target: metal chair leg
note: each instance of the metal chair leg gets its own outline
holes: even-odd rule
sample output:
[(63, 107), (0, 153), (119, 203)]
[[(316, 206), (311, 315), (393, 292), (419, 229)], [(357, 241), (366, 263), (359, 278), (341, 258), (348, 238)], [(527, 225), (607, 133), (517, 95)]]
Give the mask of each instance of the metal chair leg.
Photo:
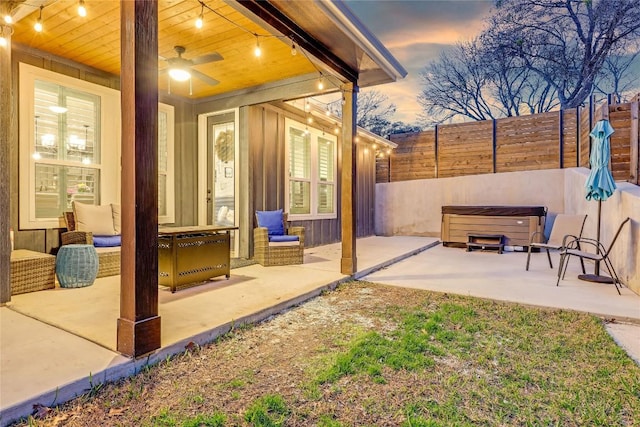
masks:
[(530, 264), (531, 250), (531, 245), (529, 245), (528, 248), (528, 252), (526, 266), (526, 271), (530, 270), (529, 269)]
[(611, 262), (607, 256), (603, 260), (606, 267), (609, 272), (610, 276), (611, 276), (617, 291), (620, 296), (621, 294), (619, 287), (617, 283), (621, 283), (613, 266)]
[(552, 261), (551, 258), (550, 253), (548, 248), (546, 248), (546, 251), (548, 259), (550, 266), (551, 269), (553, 269)]

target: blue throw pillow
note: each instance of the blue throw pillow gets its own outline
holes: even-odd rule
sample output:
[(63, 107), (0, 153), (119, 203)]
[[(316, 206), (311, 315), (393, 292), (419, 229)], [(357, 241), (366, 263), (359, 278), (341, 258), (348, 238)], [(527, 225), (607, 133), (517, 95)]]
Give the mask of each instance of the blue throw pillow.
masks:
[(280, 209), (275, 211), (258, 211), (256, 212), (258, 224), (259, 227), (267, 227), (269, 236), (276, 235), (284, 235), (283, 216), (283, 211), (284, 210)]
[(295, 235), (272, 235), (274, 236), (269, 236), (269, 242), (290, 242), (299, 241), (299, 236)]
[(93, 236), (93, 243), (95, 247), (116, 247), (121, 246), (121, 235), (112, 235), (110, 236)]

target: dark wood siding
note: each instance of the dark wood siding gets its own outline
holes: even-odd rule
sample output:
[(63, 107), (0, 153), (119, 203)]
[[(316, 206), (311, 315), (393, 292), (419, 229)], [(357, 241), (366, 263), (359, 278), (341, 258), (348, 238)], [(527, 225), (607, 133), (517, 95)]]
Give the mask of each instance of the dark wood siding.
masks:
[[(264, 210), (285, 209), (285, 182), (287, 167), (285, 163), (285, 135), (284, 122), (287, 117), (305, 123), (305, 117), (272, 105), (251, 106), (249, 113), (249, 129), (250, 161), (253, 171), (251, 178), (254, 190), (252, 196), (253, 210)], [(364, 143), (357, 146), (356, 153), (358, 162), (356, 183), (357, 187), (357, 237), (374, 235), (375, 185), (375, 151)], [(340, 242), (340, 218), (315, 220), (292, 221), (292, 225), (305, 226), (305, 247), (311, 247)], [(338, 137), (338, 156), (337, 177), (342, 173), (341, 158), (341, 141)], [(324, 123), (316, 118), (316, 127), (331, 129), (335, 127), (330, 123)], [(336, 182), (338, 209), (340, 213), (340, 179)]]

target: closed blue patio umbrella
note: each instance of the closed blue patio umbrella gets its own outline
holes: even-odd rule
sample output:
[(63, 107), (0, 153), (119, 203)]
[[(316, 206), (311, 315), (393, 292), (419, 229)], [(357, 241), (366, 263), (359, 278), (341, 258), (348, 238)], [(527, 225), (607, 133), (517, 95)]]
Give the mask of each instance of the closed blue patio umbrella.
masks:
[[(597, 226), (596, 239), (598, 243), (600, 239), (601, 209), (601, 203), (609, 198), (616, 189), (616, 185), (609, 167), (610, 155), (610, 136), (615, 132), (608, 120), (600, 120), (596, 124), (590, 134), (592, 140), (592, 144), (590, 156), (590, 165), (591, 169), (585, 185), (587, 200), (596, 200), (598, 204)], [(599, 276), (599, 262), (596, 262), (594, 275), (584, 275), (578, 276), (584, 280), (613, 283), (611, 278)]]

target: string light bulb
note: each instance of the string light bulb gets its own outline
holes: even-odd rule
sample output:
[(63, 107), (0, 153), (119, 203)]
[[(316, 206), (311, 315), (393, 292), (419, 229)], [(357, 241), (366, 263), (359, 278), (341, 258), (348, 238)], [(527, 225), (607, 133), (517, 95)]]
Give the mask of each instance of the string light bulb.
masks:
[(86, 9), (84, 0), (79, 0), (77, 11), (79, 16), (84, 17), (88, 16), (87, 15), (87, 11)]
[(11, 15), (7, 14), (4, 17), (4, 22), (7, 24), (11, 24), (13, 23), (13, 19)]
[(260, 57), (262, 53), (259, 40), (259, 38), (256, 34), (256, 45), (254, 51), (254, 53), (255, 57), (259, 58)]
[(294, 42), (292, 40), (291, 50), (291, 54), (292, 56), (296, 56), (297, 54), (297, 50)]
[(323, 76), (321, 74), (317, 85), (318, 90), (323, 90), (324, 88)]
[(7, 47), (9, 44), (9, 38), (13, 33), (13, 28), (8, 26), (2, 25), (0, 25), (0, 47)]
[(202, 4), (201, 7), (201, 12), (197, 19), (196, 18), (195, 24), (196, 28), (200, 29), (203, 27), (204, 11), (204, 4)]
[(41, 5), (40, 8), (39, 16), (34, 26), (35, 31), (37, 32), (41, 32), (43, 31), (42, 16), (42, 11), (44, 7), (44, 6)]

